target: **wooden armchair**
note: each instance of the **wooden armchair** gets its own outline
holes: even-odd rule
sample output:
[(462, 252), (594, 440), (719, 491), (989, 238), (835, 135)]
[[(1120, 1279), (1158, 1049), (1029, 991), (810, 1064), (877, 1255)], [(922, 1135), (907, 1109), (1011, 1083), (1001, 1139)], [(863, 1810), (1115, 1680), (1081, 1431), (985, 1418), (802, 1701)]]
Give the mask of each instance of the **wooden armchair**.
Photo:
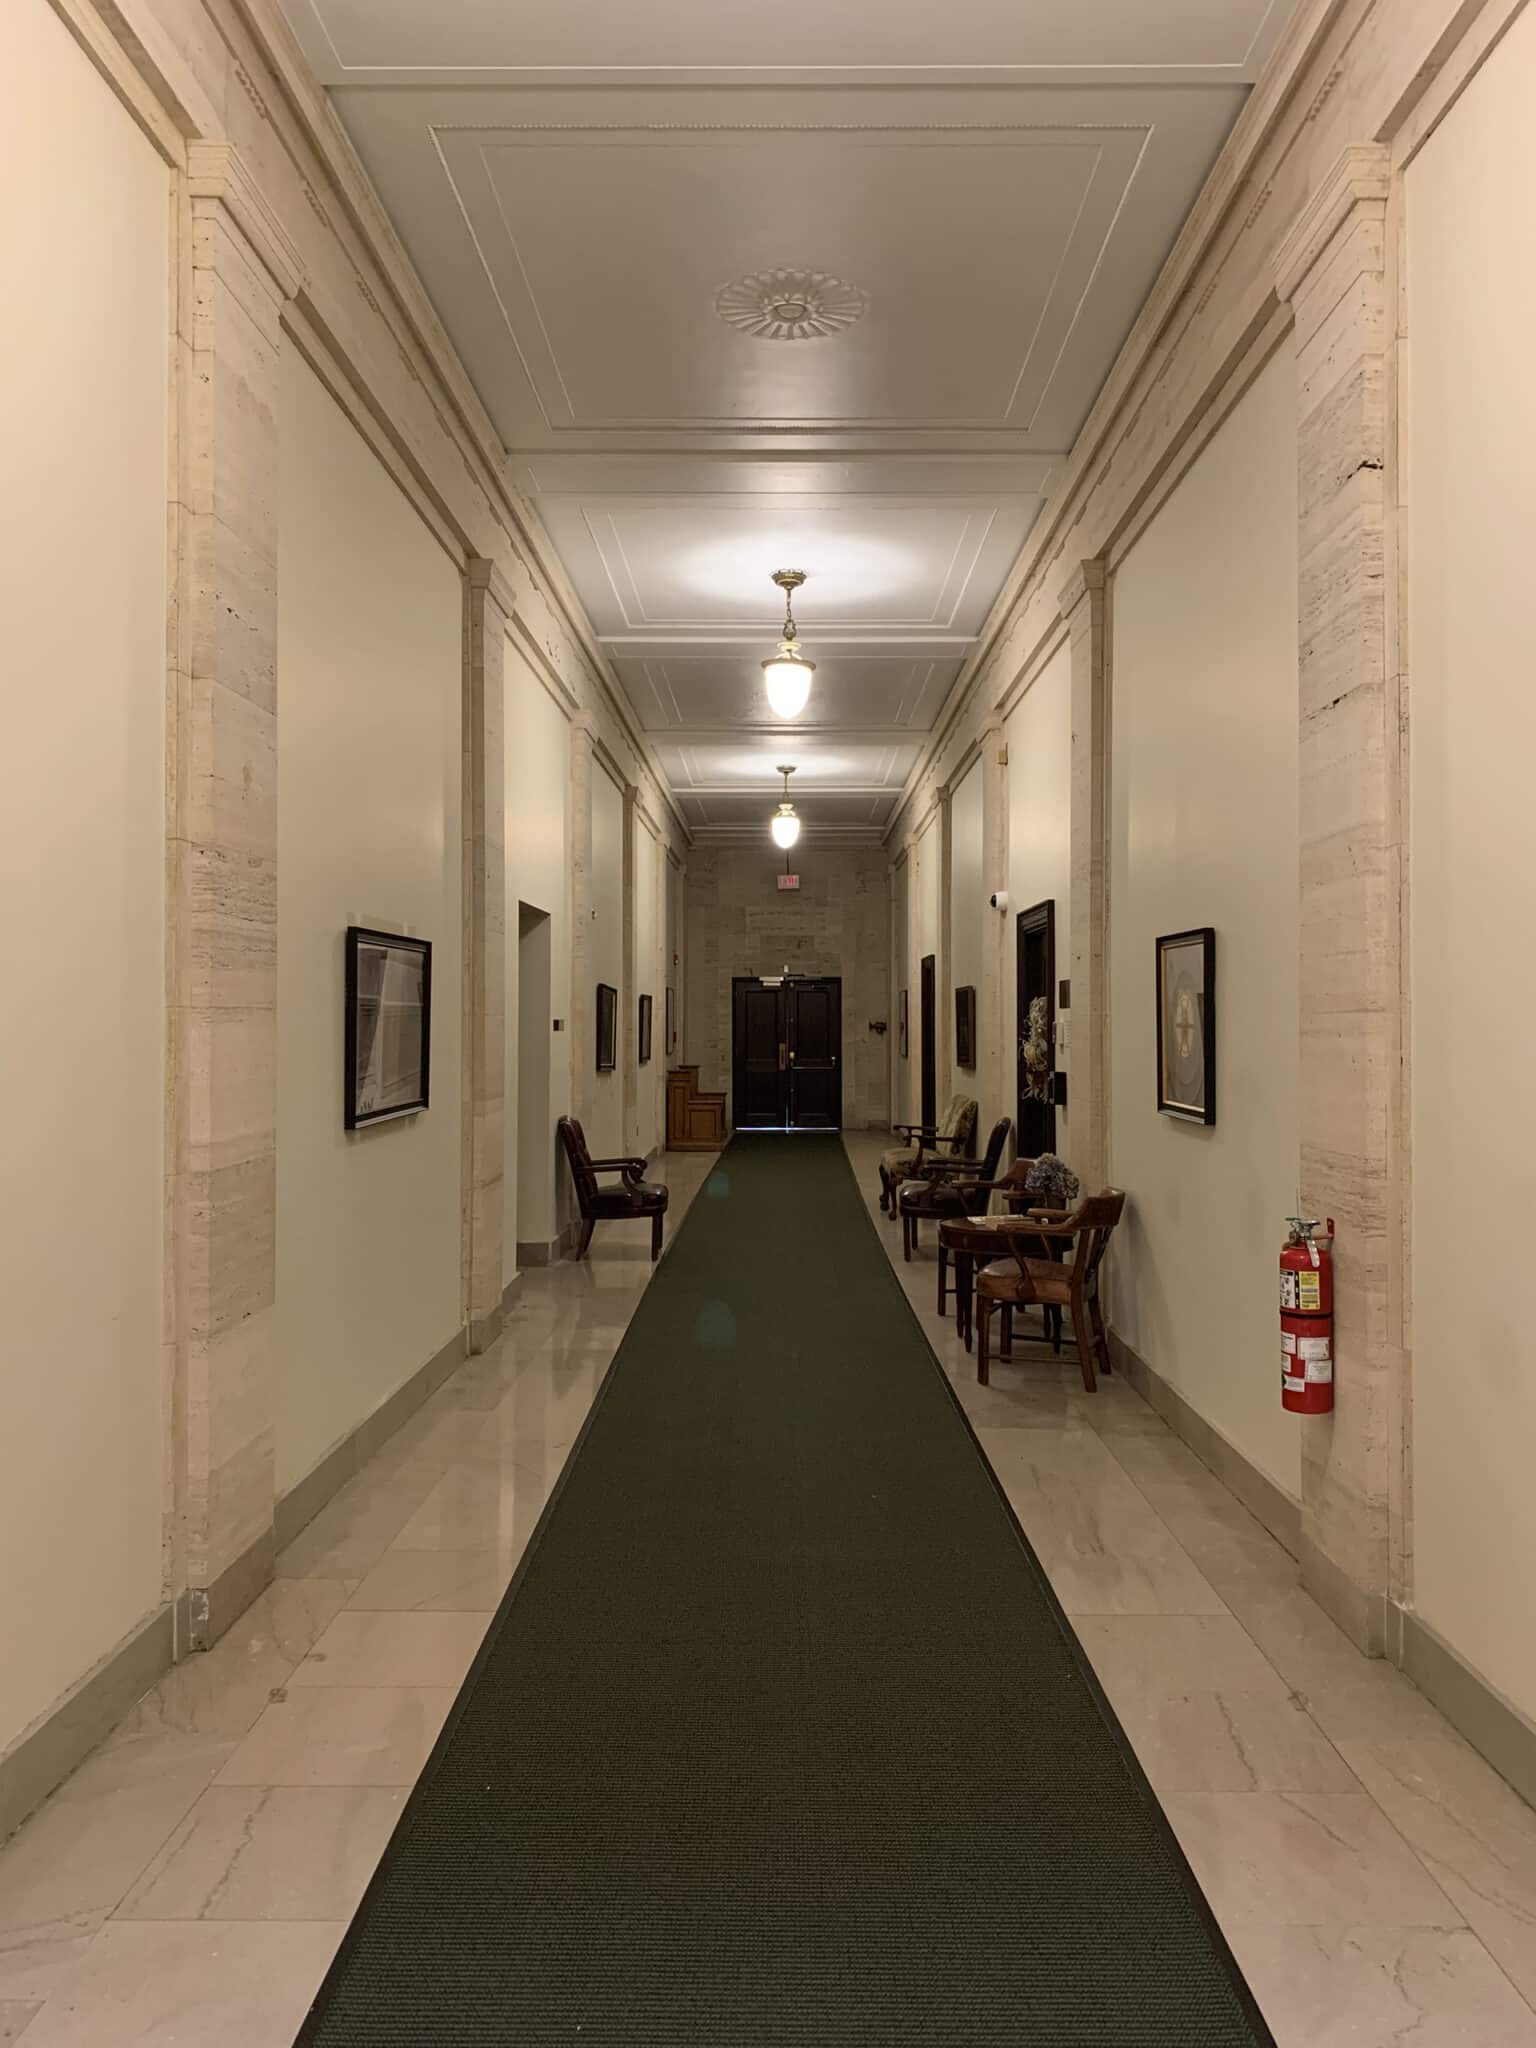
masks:
[(1004, 1117), (993, 1126), (984, 1155), (969, 1158), (943, 1157), (919, 1160), (913, 1175), (898, 1188), (898, 1210), (903, 1226), (903, 1256), (909, 1262), (918, 1241), (918, 1231), (921, 1220), (940, 1220), (981, 1214), (988, 1206), (1011, 1129), (1011, 1119)]
[(978, 1112), (978, 1102), (957, 1092), (934, 1127), (908, 1123), (892, 1125), (893, 1132), (906, 1142), (883, 1153), (879, 1167), (881, 1187), (880, 1207), (894, 1219), (897, 1214), (897, 1190), (902, 1181), (910, 1177), (930, 1150), (949, 1156), (963, 1156), (973, 1139)]
[[(660, 1252), (669, 1194), (666, 1186), (644, 1182), (645, 1161), (638, 1158), (592, 1160), (579, 1120), (565, 1115), (558, 1120), (557, 1131), (572, 1174), (583, 1227), (575, 1257), (586, 1258), (596, 1221), (632, 1219), (649, 1216), (651, 1223), (651, 1258), (654, 1263)], [(603, 1187), (597, 1176), (617, 1172), (621, 1177), (620, 1185)]]
[[(976, 1281), (978, 1382), (989, 1383), (991, 1317), (995, 1308), (1003, 1310), (1005, 1354), (1011, 1347), (1012, 1310), (1020, 1306), (1062, 1307), (1070, 1311), (1085, 1390), (1096, 1391), (1095, 1358), (1107, 1375), (1112, 1369), (1099, 1295), (1099, 1273), (1112, 1233), (1122, 1216), (1127, 1196), (1120, 1190), (1108, 1189), (1081, 1202), (1073, 1212), (1033, 1211), (1019, 1220), (1019, 1228), (1004, 1233), (1012, 1256), (986, 1267)], [(1042, 1247), (1051, 1252), (1070, 1250), (1070, 1257), (1037, 1256)]]

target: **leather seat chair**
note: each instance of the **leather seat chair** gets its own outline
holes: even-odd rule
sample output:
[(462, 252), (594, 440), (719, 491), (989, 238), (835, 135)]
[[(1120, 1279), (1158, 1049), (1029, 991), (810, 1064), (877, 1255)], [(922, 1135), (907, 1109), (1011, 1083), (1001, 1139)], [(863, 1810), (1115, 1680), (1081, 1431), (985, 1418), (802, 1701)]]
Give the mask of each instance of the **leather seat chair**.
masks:
[(916, 1176), (899, 1186), (897, 1205), (903, 1228), (903, 1255), (909, 1261), (917, 1244), (919, 1224), (924, 1220), (943, 1220), (984, 1213), (995, 1188), (1002, 1158), (1013, 1124), (1006, 1116), (993, 1125), (984, 1154), (977, 1158), (936, 1158), (920, 1162)]
[[(562, 1115), (556, 1128), (572, 1174), (583, 1227), (575, 1257), (585, 1259), (597, 1220), (631, 1220), (649, 1216), (652, 1225), (651, 1258), (654, 1263), (660, 1252), (669, 1193), (665, 1186), (644, 1181), (645, 1161), (639, 1158), (591, 1159), (580, 1121)], [(602, 1186), (597, 1176), (616, 1172), (622, 1177), (618, 1186)]]

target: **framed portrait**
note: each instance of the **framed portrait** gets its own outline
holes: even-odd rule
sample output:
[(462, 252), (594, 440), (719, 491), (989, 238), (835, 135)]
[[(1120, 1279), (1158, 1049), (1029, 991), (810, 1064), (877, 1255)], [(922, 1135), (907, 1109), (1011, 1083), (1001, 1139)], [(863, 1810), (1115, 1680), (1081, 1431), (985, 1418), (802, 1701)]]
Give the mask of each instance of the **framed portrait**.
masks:
[(904, 987), (899, 993), (898, 1036), (898, 1046), (899, 1056), (905, 1060), (909, 1055), (908, 1015), (909, 1009), (909, 992)]
[(601, 1073), (615, 1070), (617, 1062), (617, 1023), (618, 997), (616, 988), (599, 982), (596, 987), (596, 1070)]
[(356, 926), (347, 928), (345, 945), (344, 1094), (344, 1128), (351, 1130), (426, 1110), (429, 1098), (431, 979), (431, 942)]
[(976, 990), (972, 984), (955, 989), (956, 1062), (961, 1068), (972, 1069), (976, 1063)]
[(652, 1056), (653, 996), (646, 992), (638, 998), (638, 1064), (648, 1064)]
[(1158, 1112), (1208, 1126), (1216, 1123), (1215, 931), (1211, 928), (1201, 928), (1156, 939)]

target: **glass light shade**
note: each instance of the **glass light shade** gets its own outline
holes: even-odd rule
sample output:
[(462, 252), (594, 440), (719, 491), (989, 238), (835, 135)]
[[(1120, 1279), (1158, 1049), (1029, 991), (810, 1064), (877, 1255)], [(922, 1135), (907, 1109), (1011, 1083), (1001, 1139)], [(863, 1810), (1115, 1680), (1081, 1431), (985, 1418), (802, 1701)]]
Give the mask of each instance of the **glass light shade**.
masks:
[(781, 805), (771, 821), (771, 831), (774, 842), (782, 849), (788, 850), (796, 844), (800, 833), (800, 821), (790, 804)]
[(809, 697), (815, 664), (803, 658), (789, 648), (785, 648), (774, 658), (762, 664), (767, 693), (774, 713), (782, 719), (793, 719), (804, 709)]

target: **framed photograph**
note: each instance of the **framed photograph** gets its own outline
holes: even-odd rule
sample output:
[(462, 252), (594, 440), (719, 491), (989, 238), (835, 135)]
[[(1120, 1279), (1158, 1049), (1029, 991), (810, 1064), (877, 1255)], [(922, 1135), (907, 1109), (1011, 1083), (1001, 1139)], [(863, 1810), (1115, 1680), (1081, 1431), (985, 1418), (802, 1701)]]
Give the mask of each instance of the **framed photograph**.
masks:
[(1210, 1126), (1216, 1122), (1215, 930), (1201, 928), (1156, 939), (1158, 1112)]
[(976, 1066), (976, 990), (972, 984), (955, 989), (956, 1045), (956, 1064), (963, 1068), (972, 1069)]
[(617, 1021), (618, 999), (616, 987), (600, 983), (596, 985), (596, 1070), (601, 1073), (615, 1070), (617, 1062)]
[(648, 1064), (652, 1056), (653, 996), (646, 992), (638, 998), (638, 1064)]
[(904, 987), (899, 993), (898, 1036), (898, 1046), (899, 1056), (904, 1059), (909, 1056), (908, 1015), (909, 1001), (909, 992)]
[(360, 927), (348, 927), (345, 950), (345, 1001), (344, 1128), (351, 1130), (426, 1110), (429, 1098), (431, 942)]
[(664, 1028), (664, 1056), (670, 1059), (676, 1048), (676, 1039), (674, 1011), (675, 1007), (675, 990), (669, 986), (665, 989)]

